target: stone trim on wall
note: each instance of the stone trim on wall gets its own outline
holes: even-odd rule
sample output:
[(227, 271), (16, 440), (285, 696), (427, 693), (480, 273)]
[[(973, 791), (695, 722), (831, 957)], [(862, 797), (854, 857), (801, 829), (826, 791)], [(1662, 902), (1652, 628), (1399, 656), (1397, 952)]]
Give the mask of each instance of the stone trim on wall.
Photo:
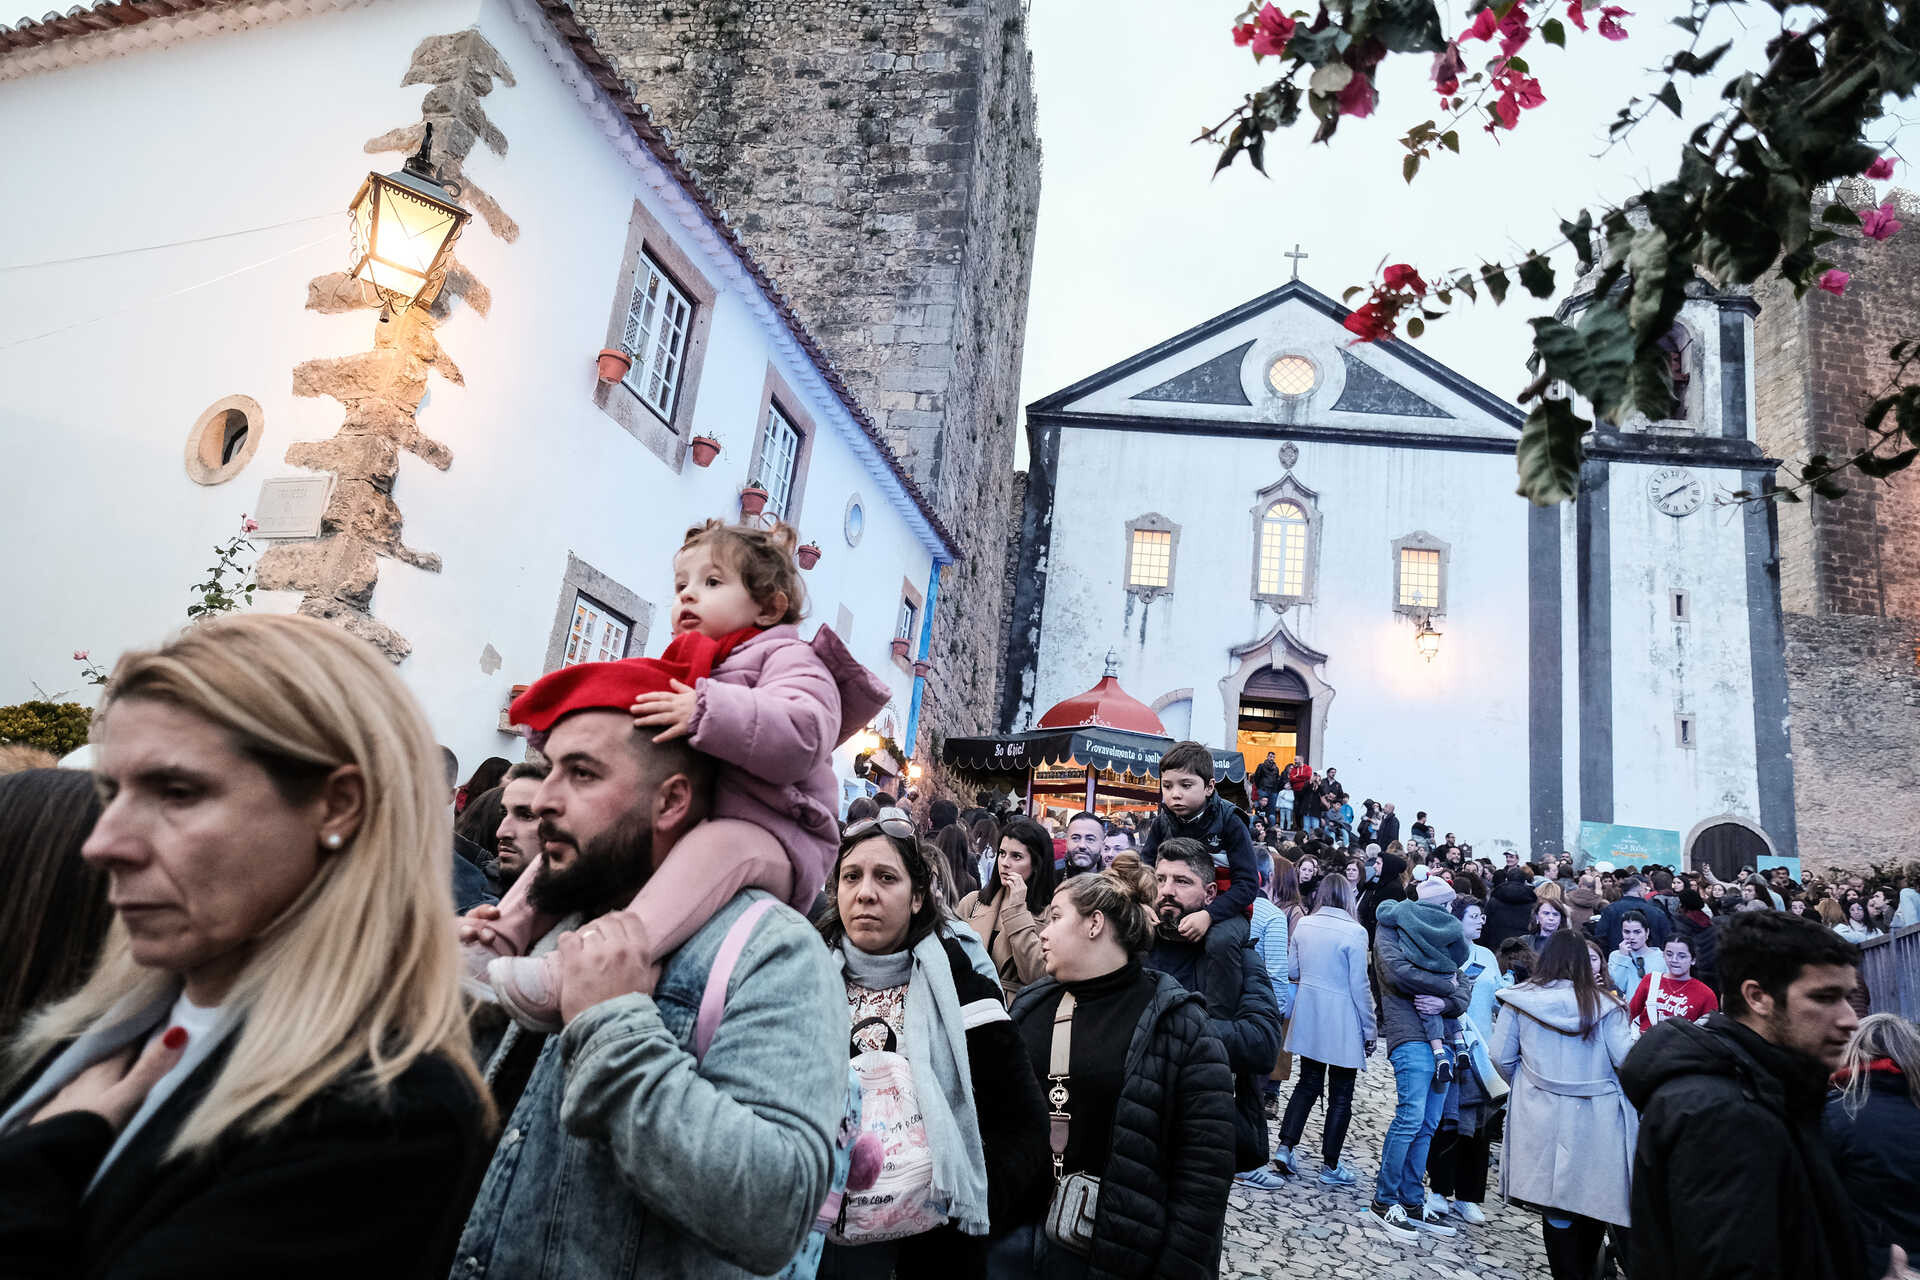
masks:
[[(222, 484), (236, 477), (250, 462), (264, 438), (264, 410), (254, 397), (235, 394), (215, 400), (197, 419), (188, 434), (183, 461), (187, 477), (197, 485), (210, 486)], [(238, 453), (231, 461), (223, 464), (218, 461), (219, 448), (208, 451), (203, 436), (214, 420), (236, 409), (246, 418), (247, 436)]]
[(1236, 666), (1219, 684), (1223, 707), (1222, 743), (1238, 742), (1239, 707), (1243, 690), (1254, 675), (1269, 666), (1298, 674), (1308, 691), (1310, 708), (1307, 741), (1300, 756), (1311, 764), (1324, 761), (1324, 734), (1330, 704), (1336, 692), (1318, 673), (1329, 657), (1295, 638), (1282, 620), (1277, 620), (1271, 630), (1259, 639), (1230, 651)]
[(567, 565), (557, 603), (555, 618), (544, 660), (542, 675), (558, 670), (563, 662), (573, 617), (576, 595), (583, 593), (631, 621), (623, 658), (644, 654), (654, 608), (650, 602), (569, 551)]
[(633, 208), (610, 315), (606, 347), (621, 347), (634, 286), (643, 257), (650, 257), (692, 301), (694, 312), (686, 340), (671, 419), (664, 419), (624, 382), (596, 382), (593, 402), (675, 471), (682, 470), (692, 432), (693, 416), (718, 290), (637, 198)]
[(1773, 838), (1756, 820), (1729, 812), (1701, 820), (1686, 833), (1682, 843), (1682, 855), (1683, 865), (1689, 865), (1693, 849), (1700, 836), (1710, 829), (1722, 825), (1734, 825), (1752, 832), (1764, 842), (1770, 856), (1781, 856)]
[[(1127, 594), (1134, 595), (1145, 601), (1172, 595), (1177, 581), (1178, 553), (1181, 526), (1156, 512), (1149, 512), (1125, 523), (1125, 560), (1123, 580)], [(1170, 533), (1167, 585), (1160, 587), (1133, 584), (1134, 534), (1138, 531), (1161, 532)]]
[(747, 474), (751, 481), (759, 478), (764, 453), (765, 427), (771, 408), (777, 403), (783, 415), (799, 436), (786, 510), (780, 519), (798, 529), (814, 442), (817, 435), (817, 427), (803, 400), (794, 393), (774, 364), (768, 362), (757, 412), (752, 424), (752, 446)]
[[(1449, 543), (1424, 531), (1420, 530), (1391, 542), (1393, 594), (1391, 598), (1394, 613), (1411, 617), (1444, 616), (1448, 608), (1451, 548)], [(1405, 605), (1401, 601), (1401, 585), (1402, 551), (1407, 549), (1439, 551), (1440, 557), (1436, 604), (1432, 606)]]

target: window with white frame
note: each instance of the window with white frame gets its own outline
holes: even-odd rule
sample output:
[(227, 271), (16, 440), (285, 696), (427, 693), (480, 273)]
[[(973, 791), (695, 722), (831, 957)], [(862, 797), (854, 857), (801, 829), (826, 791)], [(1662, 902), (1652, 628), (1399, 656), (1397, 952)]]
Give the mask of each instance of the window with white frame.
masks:
[(632, 623), (583, 592), (576, 592), (573, 617), (561, 666), (592, 662), (616, 661), (625, 657)]
[(914, 628), (918, 613), (918, 607), (912, 598), (903, 596), (897, 617), (895, 639), (914, 639)]
[(1446, 613), (1448, 606), (1450, 544), (1424, 531), (1416, 531), (1392, 542), (1394, 584), (1393, 609), (1397, 613), (1419, 618)]
[(764, 513), (775, 519), (784, 519), (789, 511), (801, 441), (800, 433), (777, 404), (769, 402), (759, 450), (760, 461), (758, 481), (768, 494)]
[(625, 327), (624, 344), (633, 355), (633, 363), (624, 381), (661, 418), (671, 420), (685, 358), (687, 337), (693, 314), (693, 305), (651, 257), (642, 255), (637, 269)]
[(1130, 571), (1128, 577), (1128, 587), (1161, 588), (1170, 586), (1172, 534), (1168, 532), (1138, 529), (1132, 532)]
[(1298, 597), (1305, 593), (1307, 557), (1310, 526), (1307, 514), (1299, 504), (1289, 499), (1273, 502), (1266, 510), (1260, 522), (1258, 557), (1258, 595)]

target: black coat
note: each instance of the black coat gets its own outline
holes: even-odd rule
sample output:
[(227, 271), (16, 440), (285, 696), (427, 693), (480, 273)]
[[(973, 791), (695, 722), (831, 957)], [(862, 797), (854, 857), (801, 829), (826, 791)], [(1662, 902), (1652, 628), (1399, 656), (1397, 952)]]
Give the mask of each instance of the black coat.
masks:
[(1674, 917), (1674, 936), (1688, 942), (1692, 959), (1692, 976), (1713, 988), (1717, 996), (1721, 993), (1717, 970), (1717, 920), (1709, 916), (1703, 924), (1692, 919), (1683, 911)]
[(441, 1057), (420, 1059), (395, 1082), (385, 1105), (340, 1087), (327, 1090), (263, 1136), (223, 1138), (203, 1158), (164, 1162), (163, 1153), (226, 1059), (225, 1048), (203, 1061), (137, 1132), (89, 1196), (86, 1187), (116, 1137), (104, 1117), (73, 1111), (0, 1137), (0, 1274), (11, 1280), (256, 1280), (443, 1277), (468, 1205), (468, 1193), (483, 1154), (482, 1107), (463, 1075)]
[(1482, 937), (1483, 945), (1496, 952), (1502, 943), (1512, 938), (1524, 936), (1529, 931), (1531, 915), (1537, 900), (1532, 885), (1524, 878), (1496, 883), (1490, 890), (1491, 899), (1486, 912), (1486, 923)]
[(1400, 821), (1397, 814), (1387, 814), (1380, 819), (1373, 841), (1379, 843), (1383, 849), (1400, 838)]
[(1222, 953), (1205, 945), (1163, 940), (1146, 956), (1145, 965), (1164, 972), (1166, 953), (1175, 947), (1187, 951), (1196, 975), (1196, 993), (1202, 997), (1212, 1035), (1222, 1043), (1235, 1085), (1235, 1170), (1248, 1170), (1265, 1165), (1270, 1154), (1263, 1087), (1277, 1061), (1284, 1035), (1272, 981), (1263, 959), (1250, 941), (1228, 953), (1237, 962), (1222, 962)]
[(1868, 1092), (1857, 1114), (1849, 1111), (1838, 1092), (1829, 1099), (1824, 1112), (1824, 1127), (1834, 1164), (1852, 1203), (1857, 1229), (1869, 1253), (1869, 1276), (1878, 1278), (1886, 1273), (1891, 1245), (1899, 1244), (1911, 1258), (1920, 1257), (1920, 1163), (1920, 1108), (1914, 1104), (1909, 1079), (1888, 1063), (1868, 1072)]
[(1641, 1115), (1632, 1175), (1630, 1276), (1638, 1280), (1865, 1280), (1866, 1267), (1845, 1190), (1829, 1156), (1821, 1119), (1827, 1091), (1825, 1072), (1814, 1060), (1774, 1045), (1717, 1011), (1696, 1023), (1676, 1018), (1660, 1022), (1641, 1037), (1618, 1072), (1623, 1091)]
[[(1114, 1115), (1111, 1153), (1102, 1177), (1095, 1240), (1087, 1268), (1088, 1280), (1210, 1280), (1218, 1274), (1224, 1221), (1234, 1164), (1233, 1085), (1222, 1046), (1210, 1031), (1201, 1001), (1165, 974), (1149, 971), (1157, 986), (1129, 1045), (1124, 1081)], [(1016, 1024), (1058, 984), (1046, 977), (1021, 992), (1010, 1010)]]
[(1621, 925), (1628, 912), (1638, 911), (1646, 917), (1649, 931), (1648, 948), (1655, 950), (1661, 949), (1674, 933), (1674, 923), (1663, 907), (1651, 898), (1625, 897), (1607, 906), (1593, 921), (1593, 932), (1595, 939), (1601, 942), (1608, 954), (1619, 948), (1621, 939)]
[[(1041, 1085), (1014, 1023), (997, 1017), (966, 1031), (970, 1074), (988, 1179), (989, 1222), (996, 1232), (1032, 1218), (1034, 1204), (1045, 1204), (1050, 1195), (1051, 1157), (1048, 1135), (1048, 1109)], [(976, 971), (957, 941), (942, 937), (961, 1008), (983, 1001), (1005, 1002), (1001, 985)]]

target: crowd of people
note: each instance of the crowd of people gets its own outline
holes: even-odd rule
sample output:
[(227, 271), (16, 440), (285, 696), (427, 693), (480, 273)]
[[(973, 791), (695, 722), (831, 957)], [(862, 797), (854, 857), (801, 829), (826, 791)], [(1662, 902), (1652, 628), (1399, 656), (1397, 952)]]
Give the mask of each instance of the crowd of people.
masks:
[[(1283, 1199), (1295, 1178), (1353, 1190), (1355, 1216), (1396, 1240), (1482, 1228), (1497, 1160), (1499, 1194), (1537, 1214), (1554, 1278), (1900, 1276), (1920, 1231), (1920, 1030), (1892, 1015), (1859, 1016), (1858, 935), (1912, 920), (1914, 886), (1711, 875), (1479, 857), (1418, 814), (1403, 840), (1393, 803), (1352, 805), (1333, 770), (1261, 762), (1244, 811), (1218, 791), (1211, 752), (1179, 742), (1159, 760), (1160, 805), (1128, 819), (876, 794), (841, 808), (830, 756), (885, 702), (885, 688), (826, 629), (800, 640), (805, 598), (788, 529), (694, 528), (674, 560), (673, 640), (662, 657), (567, 666), (531, 686), (511, 708), (531, 736), (525, 761), (489, 758), (466, 779), (385, 657), (344, 631), (308, 617), (222, 616), (117, 663), (96, 718), (90, 772), (40, 767), (0, 775), (0, 946), (0, 1273), (20, 1277), (659, 1276), (1170, 1278), (1218, 1274), (1230, 1188)], [(1383, 1050), (1396, 1107), (1376, 1160), (1346, 1150), (1357, 1076)], [(1318, 1163), (1299, 1153), (1319, 1107)]]

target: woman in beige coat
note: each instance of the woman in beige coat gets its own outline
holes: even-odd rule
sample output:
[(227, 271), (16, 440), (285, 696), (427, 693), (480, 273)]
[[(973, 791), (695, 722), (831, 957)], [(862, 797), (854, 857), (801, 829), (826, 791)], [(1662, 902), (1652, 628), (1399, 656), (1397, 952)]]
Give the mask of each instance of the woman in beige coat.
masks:
[(956, 918), (970, 925), (984, 941), (1009, 1000), (1028, 984), (1046, 975), (1039, 935), (1056, 883), (1052, 841), (1042, 827), (1028, 819), (1014, 819), (1003, 828), (993, 869), (982, 889), (964, 897), (955, 909)]
[(1624, 1230), (1630, 1223), (1630, 1180), (1638, 1127), (1637, 1114), (1620, 1089), (1616, 1072), (1637, 1037), (1625, 1006), (1600, 985), (1585, 938), (1565, 929), (1549, 938), (1528, 982), (1496, 993), (1498, 1010), (1487, 1051), (1511, 1086), (1501, 1173), (1502, 1195), (1542, 1212), (1545, 1250), (1553, 1280), (1593, 1280), (1608, 1225)]

